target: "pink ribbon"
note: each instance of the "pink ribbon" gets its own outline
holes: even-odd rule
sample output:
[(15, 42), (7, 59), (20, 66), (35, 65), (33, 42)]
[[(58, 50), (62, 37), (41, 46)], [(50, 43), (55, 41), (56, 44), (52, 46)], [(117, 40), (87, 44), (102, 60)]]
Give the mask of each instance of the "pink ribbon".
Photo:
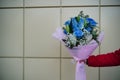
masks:
[(86, 80), (86, 74), (84, 64), (84, 62), (81, 63), (77, 62), (76, 67), (76, 74), (75, 72), (76, 76), (75, 74), (75, 80)]

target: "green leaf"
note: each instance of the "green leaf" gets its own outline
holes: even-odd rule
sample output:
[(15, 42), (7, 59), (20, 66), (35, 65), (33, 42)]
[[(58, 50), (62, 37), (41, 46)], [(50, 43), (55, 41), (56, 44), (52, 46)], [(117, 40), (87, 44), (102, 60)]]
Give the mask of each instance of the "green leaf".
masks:
[(84, 20), (84, 27), (87, 27), (88, 24), (85, 18)]
[(79, 22), (80, 21), (80, 17), (79, 14), (76, 18), (76, 21)]
[(66, 26), (66, 30), (69, 34), (70, 33), (70, 29), (68, 25)]

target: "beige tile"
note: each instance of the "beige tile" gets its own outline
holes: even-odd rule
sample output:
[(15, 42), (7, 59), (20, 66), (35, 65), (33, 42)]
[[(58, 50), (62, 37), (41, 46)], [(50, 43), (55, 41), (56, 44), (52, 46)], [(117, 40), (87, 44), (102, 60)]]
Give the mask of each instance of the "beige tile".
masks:
[(120, 12), (119, 7), (110, 7), (104, 8), (106, 7), (102, 8), (101, 13), (101, 19), (102, 31), (103, 29), (105, 36), (104, 34), (104, 38), (101, 49), (102, 51), (102, 53), (110, 52), (115, 50), (119, 48), (120, 48), (120, 41), (119, 43), (120, 40), (120, 36), (119, 38), (120, 30), (119, 32), (120, 28), (119, 26), (120, 24), (119, 20), (120, 22), (120, 15), (119, 17)]
[(23, 5), (23, 0), (0, 0), (0, 7), (22, 7)]
[(75, 80), (75, 64), (72, 63), (72, 59), (62, 59), (61, 68), (61, 80)]
[(99, 0), (62, 0), (62, 5), (76, 5), (80, 6), (81, 5), (98, 5), (99, 4)]
[(53, 39), (52, 35), (56, 28), (57, 27), (60, 25), (59, 18), (60, 16), (59, 9), (55, 8), (43, 8), (41, 9), (26, 9), (25, 12), (25, 37), (26, 35), (25, 40), (25, 56), (40, 57), (59, 57), (60, 53), (60, 42), (54, 38)]
[(90, 67), (86, 65), (86, 69), (85, 67), (86, 71), (86, 79), (89, 80), (99, 80), (99, 72), (98, 67)]
[(101, 0), (101, 4), (104, 5), (120, 5), (120, 0)]
[[(97, 7), (93, 8), (94, 7), (91, 7), (87, 8), (89, 7), (86, 7), (82, 8), (63, 8), (62, 11), (62, 26), (64, 26), (64, 22), (70, 19), (70, 18), (78, 15), (80, 11), (82, 11), (86, 14), (87, 14), (95, 20), (96, 20), (97, 23), (98, 21), (98, 27), (99, 25), (99, 11)], [(62, 44), (61, 53), (62, 53), (62, 57), (70, 57), (70, 55), (64, 45), (65, 44)], [(98, 50), (96, 49), (95, 53), (97, 53)]]
[(0, 56), (22, 56), (23, 54), (23, 10), (21, 9), (1, 9), (0, 12)]
[[(101, 13), (101, 19), (102, 29), (105, 33), (105, 35), (103, 43), (101, 47), (101, 53), (105, 54), (106, 53), (111, 52), (115, 50), (120, 48), (120, 44), (119, 40), (120, 42), (120, 36), (119, 38), (120, 30), (119, 32), (120, 28), (119, 26), (120, 24), (120, 15), (119, 17), (120, 12), (119, 7), (107, 7), (105, 8), (106, 7), (102, 8)], [(101, 80), (119, 80), (120, 78), (119, 73), (120, 75), (119, 67), (108, 67), (104, 68), (101, 68), (100, 70), (100, 74), (101, 76), (100, 75)]]
[(56, 6), (60, 5), (60, 0), (51, 0), (53, 1), (49, 0), (25, 0), (25, 6)]
[(120, 67), (106, 67), (99, 69), (101, 70), (100, 73), (100, 79), (103, 80), (120, 80), (120, 74), (119, 76), (120, 72)]
[(60, 60), (58, 59), (25, 59), (25, 80), (60, 80)]
[(23, 80), (23, 70), (22, 59), (13, 58), (15, 59), (9, 58), (0, 58), (0, 80)]

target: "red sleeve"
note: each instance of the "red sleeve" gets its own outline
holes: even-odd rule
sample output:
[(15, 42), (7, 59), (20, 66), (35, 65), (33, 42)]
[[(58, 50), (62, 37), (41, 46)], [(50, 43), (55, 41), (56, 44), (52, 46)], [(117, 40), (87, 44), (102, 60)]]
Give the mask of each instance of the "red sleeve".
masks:
[(116, 66), (120, 65), (120, 49), (118, 50), (114, 51), (116, 52), (111, 52), (106, 54), (102, 54), (95, 56), (90, 56), (87, 60), (87, 64), (88, 66), (97, 67), (105, 67), (112, 66)]

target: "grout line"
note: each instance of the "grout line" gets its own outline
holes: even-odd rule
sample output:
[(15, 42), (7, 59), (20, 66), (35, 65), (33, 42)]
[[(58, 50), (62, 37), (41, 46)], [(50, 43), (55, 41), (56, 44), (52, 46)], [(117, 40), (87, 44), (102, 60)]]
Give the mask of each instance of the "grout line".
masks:
[(38, 59), (74, 59), (71, 57), (25, 57), (25, 58)]
[[(20, 7), (0, 7), (0, 9), (17, 9), (30, 8), (62, 8), (60, 7), (65, 8), (78, 7), (120, 7), (120, 5), (76, 5), (64, 6), (65, 5), (62, 6), (60, 2), (60, 6), (28, 6), (24, 7), (26, 6)], [(25, 5), (25, 4), (24, 3), (24, 5)]]
[(48, 59), (72, 59), (72, 57), (25, 57), (13, 56), (15, 57), (11, 56), (0, 56), (0, 58), (26, 58), (39, 59), (45, 59), (43, 58)]
[(5, 56), (0, 56), (0, 58), (22, 58), (24, 57), (19, 57), (15, 56), (17, 57)]
[(25, 80), (25, 58), (24, 60), (25, 54), (25, 0), (23, 0), (23, 80)]
[[(101, 4), (101, 0), (99, 0), (99, 21), (100, 31), (101, 29), (101, 9), (102, 5)], [(100, 73), (100, 67), (98, 67), (98, 80), (101, 80)], [(99, 46), (99, 55), (101, 51), (100, 45)]]
[(100, 5), (100, 7), (120, 7), (120, 5)]
[[(61, 59), (62, 55), (62, 45), (60, 41), (60, 80), (62, 80), (62, 57)], [(61, 4), (62, 6), (62, 0), (60, 0), (60, 28), (62, 25), (62, 9)]]

